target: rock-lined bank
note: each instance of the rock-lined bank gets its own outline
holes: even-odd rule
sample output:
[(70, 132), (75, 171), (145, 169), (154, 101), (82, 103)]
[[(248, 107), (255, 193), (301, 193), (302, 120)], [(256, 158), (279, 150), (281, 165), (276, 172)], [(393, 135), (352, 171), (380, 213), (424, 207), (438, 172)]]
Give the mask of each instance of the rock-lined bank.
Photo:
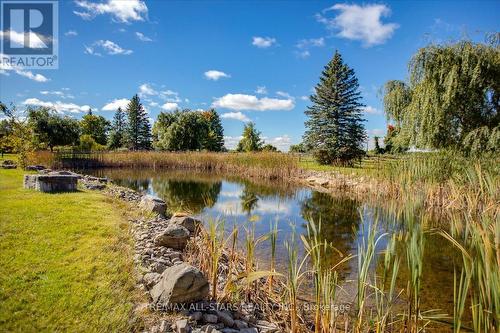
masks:
[(129, 218), (131, 234), (135, 243), (134, 261), (137, 277), (137, 288), (143, 295), (144, 303), (136, 304), (131, 320), (141, 324), (136, 326), (142, 327), (142, 332), (211, 333), (244, 333), (281, 332), (277, 326), (266, 320), (250, 306), (234, 308), (210, 301), (208, 296), (211, 287), (207, 279), (201, 271), (187, 262), (186, 245), (196, 234), (201, 221), (189, 216), (178, 214), (168, 217), (165, 202), (161, 199), (139, 193), (130, 189), (113, 185), (106, 179), (63, 171), (40, 170), (38, 175), (31, 175), (27, 179), (71, 177), (78, 179), (78, 188), (99, 191), (104, 194), (127, 202), (138, 217)]

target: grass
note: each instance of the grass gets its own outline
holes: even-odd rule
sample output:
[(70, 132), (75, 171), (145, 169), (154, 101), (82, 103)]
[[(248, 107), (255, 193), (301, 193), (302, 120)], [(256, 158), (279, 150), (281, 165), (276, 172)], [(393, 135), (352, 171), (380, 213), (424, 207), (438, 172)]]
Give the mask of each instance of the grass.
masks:
[[(53, 332), (60, 331), (83, 332), (121, 332), (131, 330), (131, 319), (134, 297), (134, 285), (131, 241), (127, 234), (127, 222), (116, 202), (98, 193), (86, 192), (48, 194), (22, 189), (23, 170), (0, 170), (0, 332)], [(4, 159), (13, 158), (5, 155)]]

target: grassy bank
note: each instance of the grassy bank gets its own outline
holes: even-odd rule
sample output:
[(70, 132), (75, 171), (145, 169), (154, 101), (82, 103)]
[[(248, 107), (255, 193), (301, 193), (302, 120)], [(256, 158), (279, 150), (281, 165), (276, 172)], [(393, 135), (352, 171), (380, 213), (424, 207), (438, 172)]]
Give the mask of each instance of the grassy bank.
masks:
[(129, 321), (132, 309), (134, 282), (132, 271), (132, 253), (131, 242), (127, 234), (127, 222), (119, 205), (112, 200), (98, 193), (87, 192), (48, 194), (22, 189), (22, 170), (0, 170), (0, 332), (11, 332), (67, 331), (76, 332), (121, 332), (130, 330)]

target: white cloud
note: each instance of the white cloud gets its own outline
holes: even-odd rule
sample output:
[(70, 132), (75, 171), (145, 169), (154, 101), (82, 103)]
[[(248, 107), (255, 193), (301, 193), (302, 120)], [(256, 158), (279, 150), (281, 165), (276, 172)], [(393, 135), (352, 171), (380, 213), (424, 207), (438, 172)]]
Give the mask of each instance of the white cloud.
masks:
[(371, 106), (366, 106), (362, 108), (362, 110), (364, 113), (371, 114), (381, 114), (380, 110), (377, 109)]
[(25, 40), (29, 40), (29, 44), (30, 48), (46, 48), (48, 43), (50, 45), (51, 36), (45, 36), (41, 34), (37, 34), (30, 31), (29, 33), (22, 32), (18, 32), (13, 30), (9, 30), (5, 31), (0, 31), (0, 38), (8, 40), (13, 44), (22, 48), (25, 44)]
[(96, 15), (109, 14), (112, 16), (114, 21), (124, 23), (128, 23), (131, 21), (144, 21), (148, 13), (148, 9), (144, 1), (138, 0), (108, 0), (102, 3), (95, 3), (83, 0), (78, 0), (74, 3), (79, 7), (80, 7), (85, 11), (74, 11), (75, 14), (86, 20), (93, 19)]
[(267, 94), (267, 90), (265, 86), (258, 86), (255, 92), (255, 93), (260, 94)]
[(276, 147), (280, 150), (283, 151), (288, 151), (291, 144), (291, 138), (287, 135), (286, 134), (281, 136), (269, 138), (265, 137), (263, 138), (266, 144), (270, 144)]
[(151, 42), (154, 41), (150, 38), (144, 35), (143, 33), (139, 32), (135, 32), (136, 37), (141, 41), (146, 42)]
[(279, 110), (290, 110), (294, 108), (295, 104), (293, 99), (284, 99), (270, 98), (264, 97), (259, 99), (259, 98), (253, 95), (239, 94), (227, 94), (217, 99), (212, 103), (212, 107), (218, 107), (235, 110), (254, 110), (258, 111)]
[(152, 88), (150, 84), (146, 83), (140, 85), (139, 90), (140, 95), (143, 96), (149, 95), (150, 96), (158, 95), (158, 92)]
[(122, 109), (126, 109), (130, 100), (125, 98), (121, 98), (123, 99), (115, 99), (102, 107), (101, 111), (116, 111), (120, 106)]
[(394, 23), (385, 23), (381, 22), (381, 17), (386, 17), (390, 15), (390, 8), (382, 4), (353, 5), (345, 4), (337, 4), (325, 10), (326, 11), (334, 10), (340, 12), (335, 18), (327, 18), (320, 14), (316, 15), (317, 20), (325, 25), (329, 29), (337, 32), (338, 37), (362, 41), (364, 46), (368, 47), (379, 44), (382, 44), (393, 35), (394, 31), (400, 26)]
[(272, 46), (272, 45), (276, 43), (276, 39), (275, 38), (267, 37), (253, 37), (252, 44), (253, 45), (259, 48), (268, 48)]
[(148, 104), (152, 107), (157, 107), (160, 105), (156, 102), (151, 102)]
[[(0, 74), (2, 74), (8, 76), (9, 76), (11, 71), (19, 75), (27, 78), (34, 81), (39, 82), (46, 82), (50, 80), (42, 74), (35, 74), (31, 71), (25, 70), (20, 67), (14, 66), (11, 65), (6, 62), (2, 61), (1, 63), (0, 61)], [(4, 55), (0, 53), (0, 58), (3, 58)]]
[(47, 101), (43, 101), (36, 98), (28, 98), (22, 103), (25, 105), (39, 106), (51, 108), (55, 110), (60, 113), (66, 112), (75, 113), (87, 112), (91, 107), (88, 105), (79, 105), (72, 103), (66, 103), (59, 101), (53, 102)]
[(227, 149), (234, 149), (236, 148), (238, 143), (242, 138), (242, 136), (224, 136), (224, 140), (225, 144), (224, 144)]
[(319, 38), (303, 39), (299, 41), (296, 45), (296, 47), (301, 49), (313, 47), (321, 47), (325, 46), (325, 41), (323, 37), (321, 37)]
[(52, 95), (57, 96), (64, 99), (66, 98), (70, 98), (71, 99), (75, 97), (71, 94), (64, 92), (68, 90), (60, 89), (62, 90), (50, 91), (46, 91), (48, 90), (42, 91), (40, 91), (40, 94), (45, 95)]
[(74, 30), (70, 30), (66, 32), (65, 35), (66, 36), (77, 36), (78, 34), (78, 32)]
[(304, 101), (309, 101), (309, 96), (304, 96), (306, 95), (300, 97), (300, 99)]
[(238, 120), (244, 122), (249, 122), (250, 120), (246, 115), (241, 112), (229, 112), (221, 115), (221, 118)]
[(162, 109), (168, 111), (173, 111), (177, 109), (178, 109), (178, 104), (176, 103), (171, 102), (167, 102), (161, 106)]
[(281, 91), (277, 91), (276, 94), (279, 96), (284, 97), (288, 99), (292, 99), (293, 101), (294, 97), (292, 97), (289, 93)]
[(96, 50), (101, 50), (105, 52), (109, 55), (129, 55), (134, 52), (131, 50), (124, 49), (117, 44), (112, 41), (108, 40), (98, 40), (91, 45), (93, 46), (85, 46), (85, 53), (92, 55), (100, 56), (103, 54)]
[(302, 58), (304, 59), (309, 57), (310, 55), (310, 51), (308, 50), (302, 50), (300, 51), (295, 51), (295, 55), (296, 53), (297, 57)]
[(207, 79), (215, 81), (219, 80), (221, 78), (230, 78), (231, 76), (221, 71), (215, 70), (209, 70), (204, 73), (204, 75)]

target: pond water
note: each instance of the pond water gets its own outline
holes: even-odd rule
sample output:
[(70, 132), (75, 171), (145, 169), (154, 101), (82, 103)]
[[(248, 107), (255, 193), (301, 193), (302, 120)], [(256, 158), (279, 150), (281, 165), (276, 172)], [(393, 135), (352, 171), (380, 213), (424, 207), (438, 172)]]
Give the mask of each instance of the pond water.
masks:
[[(231, 229), (234, 224), (240, 228), (239, 234), (240, 240), (245, 237), (245, 229), (249, 230), (254, 229), (256, 236), (268, 233), (272, 222), (277, 221), (279, 231), (276, 254), (278, 270), (285, 270), (287, 255), (284, 242), (290, 240), (295, 229), (296, 239), (300, 242), (299, 236), (307, 234), (307, 220), (322, 222), (321, 238), (330, 242), (343, 254), (356, 254), (358, 244), (374, 224), (375, 216), (379, 216), (378, 233), (391, 232), (400, 227), (397, 220), (394, 216), (373, 204), (359, 201), (343, 195), (332, 195), (315, 191), (311, 189), (277, 182), (255, 181), (237, 177), (187, 171), (112, 169), (86, 170), (90, 174), (109, 177), (117, 184), (145, 193), (155, 195), (165, 200), (170, 211), (188, 212), (206, 221), (210, 218), (225, 218), (226, 229)], [(453, 265), (454, 251), (441, 237), (428, 233), (425, 239), (425, 250), (422, 287), (422, 309), (438, 309), (449, 314), (453, 314)], [(340, 279), (344, 282), (353, 280), (357, 272), (357, 259), (355, 258), (339, 267)], [(268, 241), (258, 244), (256, 251), (260, 269), (265, 269), (269, 263), (270, 253)], [(399, 287), (405, 289), (408, 272), (402, 263)], [(332, 264), (338, 262), (340, 256), (333, 251), (326, 257)], [(378, 252), (385, 249), (387, 237), (379, 243)], [(406, 249), (398, 247), (400, 257), (405, 258)], [(437, 221), (428, 221), (429, 225)], [(347, 288), (347, 293), (353, 293)]]

